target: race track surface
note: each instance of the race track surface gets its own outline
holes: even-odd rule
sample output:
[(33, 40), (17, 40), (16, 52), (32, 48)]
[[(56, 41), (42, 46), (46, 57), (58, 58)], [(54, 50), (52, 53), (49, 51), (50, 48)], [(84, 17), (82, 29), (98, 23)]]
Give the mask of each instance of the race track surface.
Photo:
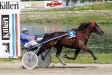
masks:
[(112, 75), (112, 64), (72, 64), (68, 63), (66, 64), (68, 65), (64, 66), (60, 63), (55, 64), (51, 63), (50, 67), (46, 68), (38, 68), (38, 67), (32, 70), (24, 69), (23, 68), (21, 61), (15, 61), (11, 62), (4, 62), (6, 63), (1, 62), (0, 65), (0, 75)]

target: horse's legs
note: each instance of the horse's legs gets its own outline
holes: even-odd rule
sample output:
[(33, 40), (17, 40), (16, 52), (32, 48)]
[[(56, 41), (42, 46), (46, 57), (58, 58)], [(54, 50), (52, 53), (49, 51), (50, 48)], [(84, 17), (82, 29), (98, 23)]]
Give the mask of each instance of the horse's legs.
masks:
[(81, 49), (86, 51), (90, 53), (93, 57), (93, 58), (95, 61), (95, 63), (99, 63), (98, 62), (96, 57), (90, 49), (85, 46), (82, 46)]
[(58, 46), (60, 45), (56, 46), (55, 46), (57, 50), (56, 55), (56, 56), (60, 61), (63, 65), (66, 65), (64, 61), (60, 58), (60, 54), (62, 50), (62, 47), (64, 46)]
[(98, 61), (96, 57), (90, 49), (89, 52), (93, 57), (95, 61), (95, 63), (98, 63)]
[(67, 54), (64, 55), (64, 58), (71, 59), (71, 60), (75, 60), (77, 57), (80, 51), (79, 47), (78, 50), (77, 48), (74, 54), (74, 57), (72, 58), (67, 56)]
[(39, 50), (37, 54), (38, 57), (43, 51), (44, 53), (44, 50), (43, 50)]
[(76, 59), (80, 51), (80, 49), (76, 49), (74, 57)]

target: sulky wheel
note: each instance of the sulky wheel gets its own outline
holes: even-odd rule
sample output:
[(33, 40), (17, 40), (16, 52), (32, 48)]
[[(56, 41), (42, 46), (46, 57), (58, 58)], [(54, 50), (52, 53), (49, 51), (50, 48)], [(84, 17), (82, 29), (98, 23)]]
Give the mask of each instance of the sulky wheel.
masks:
[(32, 52), (27, 52), (23, 55), (22, 60), (23, 66), (27, 69), (33, 69), (37, 66), (38, 62), (38, 58), (36, 54)]
[(51, 62), (51, 57), (49, 53), (48, 52), (44, 52), (38, 56), (38, 66), (42, 68), (43, 66), (45, 68), (49, 66)]

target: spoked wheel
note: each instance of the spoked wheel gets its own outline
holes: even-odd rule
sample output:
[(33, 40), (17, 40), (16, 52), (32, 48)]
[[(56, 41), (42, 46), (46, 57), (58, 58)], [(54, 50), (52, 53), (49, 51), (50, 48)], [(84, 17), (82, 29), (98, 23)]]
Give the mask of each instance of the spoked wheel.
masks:
[(38, 66), (42, 68), (42, 67), (45, 68), (49, 66), (51, 62), (51, 57), (49, 53), (45, 52), (44, 52), (38, 56)]
[(23, 55), (22, 60), (23, 66), (28, 69), (33, 69), (37, 66), (38, 62), (38, 58), (36, 54), (32, 52), (27, 52)]

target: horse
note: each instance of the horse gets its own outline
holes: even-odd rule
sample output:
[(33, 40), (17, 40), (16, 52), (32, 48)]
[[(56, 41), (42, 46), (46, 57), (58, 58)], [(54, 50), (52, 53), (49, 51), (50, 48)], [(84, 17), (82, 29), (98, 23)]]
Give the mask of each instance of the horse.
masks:
[[(100, 35), (101, 37), (104, 33), (101, 29), (97, 24), (96, 22), (92, 21), (89, 22), (81, 23), (79, 27), (75, 29), (73, 29), (76, 33), (75, 41), (70, 41), (68, 36), (67, 35), (63, 37), (59, 38), (56, 39), (48, 42), (42, 45), (42, 46), (37, 54), (38, 57), (42, 52), (43, 52), (48, 49), (52, 47), (55, 47), (57, 49), (56, 56), (60, 61), (63, 65), (67, 65), (66, 64), (60, 57), (61, 52), (63, 47), (74, 49), (76, 49), (75, 54), (74, 52), (74, 56), (75, 57), (71, 58), (66, 55), (64, 55), (64, 58), (71, 59), (71, 60), (75, 60), (77, 57), (81, 49), (82, 50), (83, 50), (90, 53), (92, 55), (95, 62), (96, 63), (98, 63), (98, 61), (96, 57), (90, 49), (86, 46), (89, 38), (91, 34), (91, 33), (95, 33)], [(45, 36), (44, 37), (42, 40), (43, 41), (47, 40), (54, 37), (68, 33), (69, 32), (55, 32), (51, 33)]]

